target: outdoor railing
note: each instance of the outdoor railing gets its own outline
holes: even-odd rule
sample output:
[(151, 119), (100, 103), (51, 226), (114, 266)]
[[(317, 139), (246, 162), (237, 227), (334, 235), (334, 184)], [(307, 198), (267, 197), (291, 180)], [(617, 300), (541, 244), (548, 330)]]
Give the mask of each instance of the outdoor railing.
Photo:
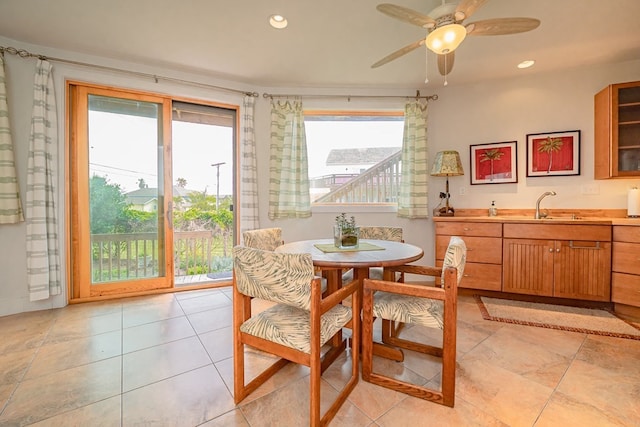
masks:
[[(91, 235), (92, 264), (92, 283), (98, 283), (148, 277), (156, 277), (161, 274), (162, 263), (160, 259), (157, 234), (153, 231), (143, 233), (95, 234)], [(231, 266), (230, 255), (234, 239), (226, 239), (221, 235), (209, 230), (204, 231), (174, 232), (174, 276), (204, 275), (220, 273), (224, 276), (230, 276)]]
[(400, 186), (401, 174), (401, 151), (398, 152), (370, 168), (360, 175), (327, 194), (317, 199), (314, 203), (397, 203)]

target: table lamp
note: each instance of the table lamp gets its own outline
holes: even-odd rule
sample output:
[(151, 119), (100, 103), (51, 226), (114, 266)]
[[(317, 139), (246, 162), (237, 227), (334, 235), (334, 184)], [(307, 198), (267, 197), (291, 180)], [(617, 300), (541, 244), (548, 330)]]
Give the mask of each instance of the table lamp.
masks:
[(439, 216), (454, 216), (454, 210), (449, 203), (450, 196), (449, 189), (449, 176), (457, 176), (464, 175), (464, 172), (458, 151), (449, 150), (438, 152), (436, 155), (430, 175), (433, 176), (446, 176), (446, 191), (445, 195), (446, 199), (446, 206), (440, 209)]

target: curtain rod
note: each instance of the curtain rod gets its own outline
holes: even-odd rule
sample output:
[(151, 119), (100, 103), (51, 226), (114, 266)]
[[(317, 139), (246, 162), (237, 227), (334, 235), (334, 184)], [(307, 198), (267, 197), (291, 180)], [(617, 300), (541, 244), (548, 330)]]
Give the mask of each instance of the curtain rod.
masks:
[(8, 47), (0, 46), (0, 54), (6, 52), (24, 58), (34, 57), (42, 60), (46, 60), (93, 68), (135, 75), (141, 77), (153, 79), (156, 83), (160, 80), (206, 88), (211, 88), (245, 95), (253, 97), (258, 97), (260, 93), (246, 91), (191, 81), (157, 75), (110, 67), (76, 61), (52, 57), (48, 57), (43, 55), (31, 53), (23, 49), (17, 49), (13, 47)]
[(263, 93), (263, 97), (272, 99), (283, 98), (304, 98), (327, 99), (346, 98), (349, 103), (353, 98), (359, 99), (409, 99), (424, 99), (428, 101), (433, 100), (433, 101), (438, 100), (438, 94), (424, 96), (420, 95), (420, 91), (418, 89), (415, 96), (384, 95), (301, 95), (279, 94), (275, 94)]

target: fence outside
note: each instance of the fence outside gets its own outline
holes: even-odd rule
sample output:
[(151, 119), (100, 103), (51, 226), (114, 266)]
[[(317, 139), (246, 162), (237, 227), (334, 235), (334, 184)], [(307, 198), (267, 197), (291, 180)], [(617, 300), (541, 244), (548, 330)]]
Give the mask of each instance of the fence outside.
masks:
[[(160, 269), (163, 264), (158, 245), (157, 234), (153, 232), (145, 233), (95, 234), (91, 236), (92, 264), (92, 283), (99, 283), (149, 277), (156, 277), (162, 273)], [(174, 233), (174, 277), (205, 275), (212, 279), (231, 277), (231, 260), (230, 256), (233, 244), (233, 238), (209, 230), (201, 231), (178, 232)]]

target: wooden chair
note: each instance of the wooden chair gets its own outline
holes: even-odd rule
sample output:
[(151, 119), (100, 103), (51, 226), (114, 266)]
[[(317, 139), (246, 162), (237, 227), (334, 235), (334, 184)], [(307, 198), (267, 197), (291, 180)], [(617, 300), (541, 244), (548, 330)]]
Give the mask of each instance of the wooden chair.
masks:
[(284, 242), (282, 238), (282, 232), (281, 228), (266, 228), (262, 229), (250, 230), (243, 232), (243, 241), (245, 246), (268, 251), (274, 251), (277, 247), (282, 245)]
[[(394, 281), (365, 279), (363, 293), (363, 344), (362, 355), (363, 361), (362, 372), (363, 380), (420, 398), (453, 407), (455, 399), (457, 288), (463, 274), (466, 257), (466, 245), (460, 237), (454, 236), (450, 239), (442, 268), (409, 265), (385, 268), (385, 276), (389, 277), (392, 272), (400, 272), (438, 277), (442, 278), (442, 287), (400, 283)], [(373, 322), (379, 316), (382, 320), (383, 342), (398, 347), (436, 356), (442, 358), (442, 369), (441, 390), (433, 389), (399, 380), (373, 371), (373, 347), (381, 345), (373, 342)], [(442, 346), (434, 346), (407, 340), (396, 335), (394, 323), (419, 325), (443, 330)]]
[[(275, 251), (280, 246), (284, 244), (282, 237), (282, 232), (281, 228), (265, 228), (263, 229), (256, 229), (243, 232), (243, 241), (245, 246), (247, 247), (269, 251)], [(323, 277), (322, 282), (323, 295), (326, 295), (327, 289), (327, 279)], [(324, 274), (320, 269), (316, 268), (315, 272), (317, 276)]]
[[(240, 402), (290, 361), (310, 368), (310, 426), (328, 425), (357, 383), (359, 376), (359, 353), (360, 315), (352, 316), (352, 312), (360, 313), (359, 283), (352, 283), (323, 299), (320, 278), (314, 276), (314, 269), (310, 254), (278, 253), (237, 246), (233, 250), (234, 267), (233, 286), (234, 381), (234, 398), (236, 405)], [(342, 332), (343, 327), (353, 328), (354, 343), (351, 352), (352, 372), (349, 380), (325, 414), (321, 416), (320, 407), (321, 374), (345, 348)], [(247, 345), (281, 358), (246, 384), (245, 377), (245, 355), (244, 350)], [(274, 302), (273, 306), (253, 316), (247, 307), (252, 297)], [(342, 300), (351, 296), (352, 309), (341, 304)], [(321, 359), (321, 349), (328, 342), (331, 347)]]

